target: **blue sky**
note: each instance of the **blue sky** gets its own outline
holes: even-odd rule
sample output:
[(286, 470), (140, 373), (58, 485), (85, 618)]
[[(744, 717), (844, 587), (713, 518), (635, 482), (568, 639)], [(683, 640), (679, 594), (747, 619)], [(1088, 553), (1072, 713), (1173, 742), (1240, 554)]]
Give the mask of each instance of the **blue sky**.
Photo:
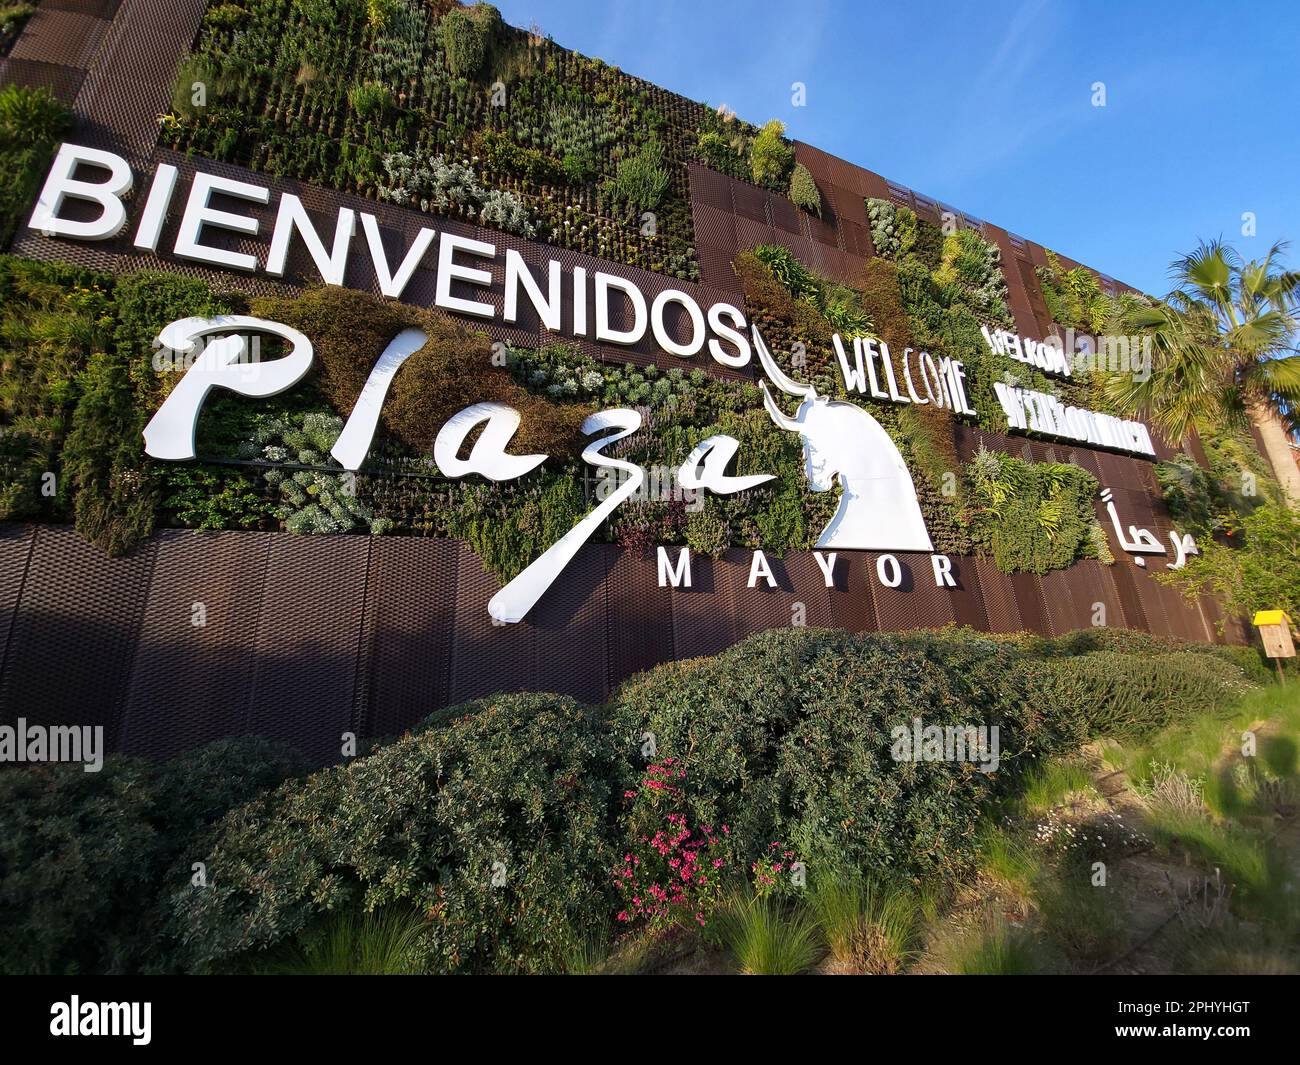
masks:
[[(728, 105), (750, 122), (781, 118), (791, 135), (1054, 249), (1148, 292), (1165, 293), (1168, 263), (1204, 238), (1224, 236), (1248, 258), (1261, 256), (1274, 239), (1296, 240), (1287, 262), (1300, 264), (1300, 4), (1293, 0), (1151, 2), (1110, 0), (986, 0), (982, 3), (690, 0), (630, 3), (613, 0), (496, 0), (507, 22), (526, 27), (534, 23), (558, 42), (697, 100)], [(807, 106), (791, 106), (791, 84), (807, 85)], [(1106, 107), (1092, 106), (1093, 83), (1105, 83)], [(1241, 235), (1245, 211), (1256, 215), (1256, 236)]]

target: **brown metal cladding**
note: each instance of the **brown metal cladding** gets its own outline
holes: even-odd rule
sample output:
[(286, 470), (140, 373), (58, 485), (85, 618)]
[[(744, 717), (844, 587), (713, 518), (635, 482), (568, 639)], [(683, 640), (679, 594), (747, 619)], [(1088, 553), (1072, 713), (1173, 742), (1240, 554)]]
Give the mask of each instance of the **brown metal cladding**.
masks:
[(0, 720), (11, 721), (22, 715), (32, 724), (103, 726), (109, 747), (117, 748), (123, 704), (156, 549), (152, 542), (129, 557), (112, 559), (69, 529), (43, 526), (36, 529), (21, 596), (10, 628), (4, 673), (0, 680)]
[(1119, 597), (1128, 628), (1160, 634), (1168, 631), (1162, 627), (1165, 619), (1158, 613), (1153, 617), (1148, 615), (1145, 601), (1141, 594), (1135, 567), (1126, 562), (1118, 562), (1111, 570), (1116, 590)]
[(977, 557), (963, 560), (972, 570), (980, 590), (982, 605), (988, 620), (988, 631), (999, 633), (1017, 632), (1029, 627), (1022, 622), (1011, 577), (997, 568), (991, 560)]
[(0, 671), (4, 670), (7, 650), (29, 562), (35, 531), (35, 526), (11, 525), (0, 525)]
[(452, 625), (452, 652), (449, 702), (453, 704), (503, 691), (521, 690), (530, 674), (536, 640), (536, 633), (528, 624), (494, 625), (488, 611), (488, 602), (500, 587), (500, 583), (484, 569), (481, 561), (468, 546), (460, 543), (454, 599), (454, 615)]
[(1050, 633), (1051, 629), (1041, 583), (1036, 576), (1026, 573), (1014, 573), (1009, 576), (1023, 628), (1031, 631)]
[(606, 663), (608, 656), (607, 596), (608, 552), (588, 549), (579, 553), (522, 624), (528, 625), (534, 632), (532, 669), (527, 682), (528, 689), (536, 691), (557, 691), (589, 703), (601, 703), (607, 695)]
[[(671, 594), (674, 650), (677, 658), (682, 659), (714, 654), (732, 645), (737, 639), (736, 607), (738, 588), (743, 588), (748, 575), (747, 568), (741, 569), (740, 552), (730, 551), (720, 559), (694, 554), (691, 560), (692, 584), (691, 589), (673, 588)], [(668, 553), (675, 567), (677, 559), (677, 549), (669, 548)]]
[(355, 718), (363, 735), (386, 735), (398, 733), (418, 723), (435, 708), (448, 704), (454, 609), (453, 593), (456, 588), (460, 546), (454, 541), (412, 537), (381, 537), (371, 540), (360, 648)]
[(952, 575), (957, 587), (949, 589), (953, 607), (954, 620), (956, 624), (982, 631), (992, 631), (979, 580), (979, 576), (973, 559), (968, 557), (950, 556)]
[(776, 584), (774, 589), (762, 575), (756, 576), (755, 588), (747, 587), (751, 555), (747, 550), (734, 555), (735, 571), (740, 578), (736, 590), (736, 639), (742, 639), (757, 632), (778, 628), (803, 627), (830, 627), (833, 623), (829, 596), (820, 570), (811, 554), (804, 553), (782, 557), (768, 552), (764, 555)]
[(832, 614), (836, 627), (855, 632), (874, 632), (880, 630), (872, 593), (876, 577), (873, 569), (869, 569), (864, 554), (857, 552), (839, 552), (833, 570), (834, 584), (829, 593)]
[[(612, 545), (602, 545), (599, 549), (605, 555), (608, 574), (607, 609), (607, 685), (611, 691), (627, 677), (676, 657), (673, 641), (671, 590), (658, 585), (655, 554), (640, 555), (636, 552), (620, 550)], [(669, 548), (670, 556), (675, 558), (675, 549)]]
[(145, 605), (135, 643), (136, 651), (125, 703), (121, 747), (134, 753), (163, 757), (218, 739), (248, 733), (256, 659), (256, 638), (264, 598), (268, 559), (274, 533), (250, 533), (236, 537), (208, 532), (166, 530), (155, 536), (156, 552)]
[(883, 554), (862, 552), (863, 566), (871, 577), (871, 589), (879, 630), (884, 632), (949, 625), (956, 621), (952, 599), (948, 589), (936, 586), (929, 554), (892, 553), (899, 565), (901, 582), (897, 588), (887, 587), (879, 578), (878, 564)]
[(370, 545), (370, 537), (276, 535), (271, 537), (263, 601), (256, 634), (250, 714), (246, 731), (293, 744), (314, 759), (329, 761), (338, 757), (345, 732), (356, 732), (353, 711)]
[(52, 8), (47, 4), (37, 9), (11, 50), (9, 55), (15, 59), (49, 63), (84, 70), (89, 68), (101, 46), (111, 23), (104, 18), (73, 11)]

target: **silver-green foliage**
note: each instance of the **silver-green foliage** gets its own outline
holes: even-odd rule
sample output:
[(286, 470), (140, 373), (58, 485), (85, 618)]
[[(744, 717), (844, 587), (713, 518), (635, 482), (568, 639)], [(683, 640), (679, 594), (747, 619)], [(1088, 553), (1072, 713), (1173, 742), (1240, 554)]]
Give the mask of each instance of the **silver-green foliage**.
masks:
[[(289, 531), (299, 533), (343, 533), (363, 528), (374, 534), (382, 533), (390, 524), (388, 519), (374, 517), (373, 512), (356, 497), (355, 476), (347, 471), (329, 472), (323, 469), (271, 468), (263, 474), (265, 482), (278, 491), (280, 502), (274, 511)], [(330, 412), (311, 412), (299, 417), (267, 417), (260, 425), (246, 451), (248, 456), (288, 466), (324, 466), (329, 460), (329, 451), (342, 430), (343, 420)]]
[(399, 205), (417, 207), (424, 212), (445, 212), (466, 205), (476, 212), (479, 221), (505, 231), (531, 237), (536, 232), (528, 211), (518, 198), (508, 191), (491, 189), (483, 184), (470, 166), (419, 150), (413, 152), (394, 152), (384, 156), (383, 165), (389, 181), (378, 189), (381, 197)]
[(900, 250), (900, 243), (896, 215), (896, 209), (892, 203), (886, 200), (875, 198), (867, 198), (867, 212), (872, 243), (877, 254), (885, 258), (894, 259)]

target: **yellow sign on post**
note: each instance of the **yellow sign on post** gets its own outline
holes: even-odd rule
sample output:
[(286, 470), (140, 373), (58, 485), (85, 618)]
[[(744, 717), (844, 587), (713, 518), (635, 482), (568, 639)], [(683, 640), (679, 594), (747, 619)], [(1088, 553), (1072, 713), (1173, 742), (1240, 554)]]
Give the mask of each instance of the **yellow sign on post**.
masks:
[(1259, 631), (1267, 657), (1274, 659), (1280, 682), (1285, 683), (1281, 659), (1296, 657), (1296, 651), (1290, 628), (1291, 618), (1282, 610), (1261, 610), (1254, 615), (1253, 624)]

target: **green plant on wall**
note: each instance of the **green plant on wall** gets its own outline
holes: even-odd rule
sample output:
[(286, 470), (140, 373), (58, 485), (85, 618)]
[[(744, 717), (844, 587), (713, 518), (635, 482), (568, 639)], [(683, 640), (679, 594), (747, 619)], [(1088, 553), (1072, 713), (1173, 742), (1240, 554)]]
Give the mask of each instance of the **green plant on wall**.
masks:
[(847, 338), (870, 334), (871, 320), (862, 307), (859, 294), (852, 287), (819, 278), (810, 270), (788, 249), (781, 245), (761, 245), (753, 249), (754, 256), (770, 270), (773, 277), (788, 290), (793, 297), (808, 303), (815, 307), (832, 329)]
[(619, 162), (615, 175), (609, 186), (609, 194), (617, 201), (628, 206), (635, 214), (657, 207), (669, 186), (670, 177), (663, 163), (663, 148), (659, 140), (647, 140), (634, 151)]
[(1067, 271), (1063, 270), (1058, 256), (1048, 249), (1047, 254), (1048, 265), (1036, 268), (1044, 299), (1053, 322), (1081, 331), (1100, 334), (1104, 331), (1112, 306), (1112, 299), (1103, 292), (1096, 275), (1085, 267), (1080, 266)]
[[(171, 108), (161, 121), (163, 144), (182, 152), (412, 206), (514, 232), (530, 232), (557, 246), (692, 280), (699, 278), (686, 168), (695, 159), (747, 178), (754, 126), (626, 75), (605, 63), (562, 49), (549, 39), (505, 25), (487, 4), (462, 8), (445, 0), (323, 1), (287, 4), (272, 0), (210, 6), (192, 54), (181, 62)], [(473, 171), (440, 188), (430, 173), (436, 162)], [(653, 203), (656, 225), (647, 228), (628, 207)], [(621, 165), (624, 170), (624, 196), (612, 192)], [(651, 140), (662, 146), (660, 159), (643, 154)]]
[(1075, 465), (1063, 463), (1031, 463), (981, 447), (966, 468), (973, 510), (970, 532), (975, 543), (992, 555), (997, 566), (1005, 572), (1027, 571), (1040, 574), (1052, 569), (1065, 567), (1081, 558), (1099, 557), (1094, 528), (1097, 524), (1091, 503), (1099, 485), (1093, 476)]
[(794, 161), (794, 149), (784, 140), (785, 126), (780, 120), (772, 119), (763, 126), (753, 141), (750, 150), (750, 166), (752, 178), (756, 183), (783, 190)]
[(961, 229), (943, 239), (941, 266), (932, 275), (939, 285), (954, 286), (960, 290), (960, 298), (987, 323), (1008, 326), (1014, 325), (1008, 306), (1009, 294), (1001, 263), (1001, 250), (971, 229)]
[(789, 190), (789, 197), (796, 206), (820, 217), (822, 209), (821, 196), (811, 172), (802, 164), (796, 164), (791, 175)]
[(718, 130), (708, 129), (698, 133), (696, 154), (700, 160), (713, 169), (736, 178), (746, 178), (750, 177), (747, 162), (750, 145), (750, 140), (740, 133), (727, 134)]
[(25, 213), (31, 205), (58, 143), (71, 127), (71, 112), (46, 90), (7, 85), (0, 90), (0, 248), (7, 247)]
[(493, 43), (494, 37), (502, 24), (498, 9), (487, 3), (476, 3), (466, 8), (454, 8), (444, 15), (438, 27), (438, 36), (450, 71), (457, 76), (474, 77), (483, 69)]
[[(251, 444), (260, 448), (260, 458), (274, 465), (263, 474), (264, 481), (278, 492), (281, 503), (275, 512), (290, 533), (342, 533), (362, 529), (378, 535), (392, 524), (386, 519), (374, 517), (372, 510), (357, 498), (356, 476), (343, 471), (334, 472), (328, 468), (329, 452), (343, 427), (343, 419), (330, 411), (312, 411), (283, 418), (268, 416), (261, 419)], [(285, 463), (284, 469), (274, 467)]]
[(872, 243), (877, 255), (900, 263), (909, 258), (915, 258), (932, 270), (940, 266), (944, 238), (942, 230), (932, 222), (919, 218), (910, 207), (897, 207), (891, 201), (867, 197), (866, 204)]
[(383, 167), (388, 179), (378, 189), (381, 197), (403, 206), (417, 207), (423, 211), (460, 213), (474, 220), (525, 236), (534, 236), (535, 227), (524, 204), (511, 193), (486, 187), (468, 165), (448, 161), (440, 155), (429, 156), (419, 153), (394, 152), (383, 157)]

